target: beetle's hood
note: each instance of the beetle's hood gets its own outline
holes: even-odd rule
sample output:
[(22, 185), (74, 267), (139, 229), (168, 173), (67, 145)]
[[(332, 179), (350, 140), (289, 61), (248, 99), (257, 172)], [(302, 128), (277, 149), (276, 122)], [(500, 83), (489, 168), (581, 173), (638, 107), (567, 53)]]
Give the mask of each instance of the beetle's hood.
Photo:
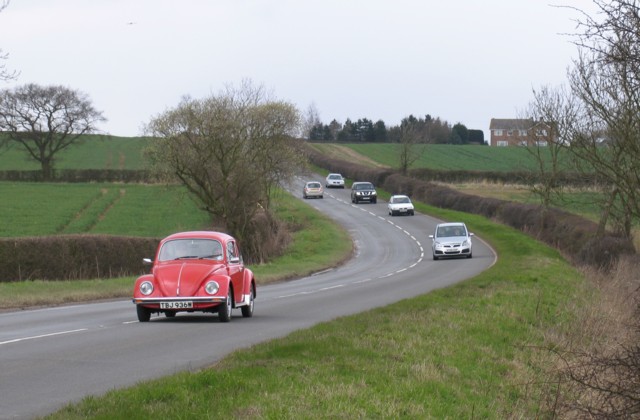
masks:
[(196, 295), (204, 280), (215, 271), (223, 267), (223, 264), (214, 264), (200, 263), (188, 261), (182, 261), (156, 267), (154, 275), (158, 285), (163, 295), (167, 297), (179, 296), (183, 297)]

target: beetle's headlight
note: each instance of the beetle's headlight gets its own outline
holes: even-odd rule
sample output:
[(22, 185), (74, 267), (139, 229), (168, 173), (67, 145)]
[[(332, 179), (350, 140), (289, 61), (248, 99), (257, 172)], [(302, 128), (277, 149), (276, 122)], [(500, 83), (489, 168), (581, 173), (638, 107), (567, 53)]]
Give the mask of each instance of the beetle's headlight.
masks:
[(145, 281), (141, 283), (139, 287), (140, 291), (143, 295), (150, 295), (153, 291), (154, 290), (153, 285), (150, 281)]
[(208, 294), (213, 295), (217, 293), (219, 289), (219, 284), (215, 281), (209, 281), (205, 286), (205, 290)]

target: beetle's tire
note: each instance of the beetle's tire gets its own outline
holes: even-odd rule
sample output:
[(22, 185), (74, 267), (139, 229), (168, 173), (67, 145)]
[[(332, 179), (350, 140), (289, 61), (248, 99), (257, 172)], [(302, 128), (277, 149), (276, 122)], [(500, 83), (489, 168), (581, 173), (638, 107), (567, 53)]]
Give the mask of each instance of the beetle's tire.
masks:
[(438, 257), (434, 255), (433, 254), (433, 259), (434, 261), (438, 260)]
[(253, 316), (254, 308), (254, 291), (252, 286), (251, 288), (250, 297), (250, 301), (249, 305), (243, 306), (241, 307), (242, 316), (246, 318), (249, 318)]
[(139, 322), (148, 322), (150, 319), (151, 315), (151, 311), (148, 309), (140, 305), (136, 305), (137, 315)]
[(229, 322), (231, 319), (231, 314), (233, 301), (233, 297), (232, 292), (230, 287), (229, 291), (225, 302), (219, 306), (218, 313), (220, 322)]
[(472, 258), (472, 254), (471, 253), (466, 257), (468, 258)]

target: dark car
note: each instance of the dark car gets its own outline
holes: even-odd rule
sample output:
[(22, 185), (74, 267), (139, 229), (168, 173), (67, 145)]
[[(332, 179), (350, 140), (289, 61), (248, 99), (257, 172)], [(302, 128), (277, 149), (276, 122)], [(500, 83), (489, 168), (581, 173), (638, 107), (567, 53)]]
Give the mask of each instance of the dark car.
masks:
[(377, 203), (377, 193), (372, 183), (370, 182), (353, 182), (351, 189), (351, 202), (357, 204), (360, 202), (369, 202), (373, 204)]

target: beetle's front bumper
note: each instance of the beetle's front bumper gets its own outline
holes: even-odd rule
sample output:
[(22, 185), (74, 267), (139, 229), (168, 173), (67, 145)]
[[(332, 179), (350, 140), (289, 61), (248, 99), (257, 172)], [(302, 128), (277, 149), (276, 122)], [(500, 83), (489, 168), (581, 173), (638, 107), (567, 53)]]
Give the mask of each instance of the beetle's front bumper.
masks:
[(168, 297), (160, 298), (156, 297), (142, 298), (133, 298), (132, 300), (134, 304), (156, 311), (174, 310), (199, 311), (205, 311), (212, 310), (226, 301), (225, 297), (219, 296), (221, 297)]

